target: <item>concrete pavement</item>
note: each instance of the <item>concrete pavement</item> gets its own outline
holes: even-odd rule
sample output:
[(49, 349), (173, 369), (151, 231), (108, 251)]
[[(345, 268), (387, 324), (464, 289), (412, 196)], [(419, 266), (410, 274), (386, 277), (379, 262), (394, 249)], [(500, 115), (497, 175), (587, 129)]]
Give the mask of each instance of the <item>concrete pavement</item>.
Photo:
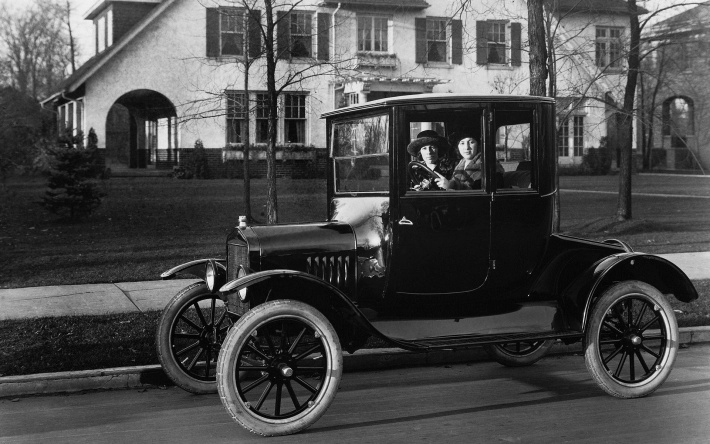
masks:
[[(0, 289), (0, 320), (77, 315), (97, 315), (113, 313), (140, 312), (162, 310), (170, 299), (180, 290), (196, 280), (192, 279), (177, 279), (179, 280), (132, 282), (101, 284), (70, 285), (22, 288), (14, 289)], [(659, 255), (675, 264), (688, 275), (691, 280), (710, 279), (710, 252), (694, 252), (688, 253), (663, 254)]]

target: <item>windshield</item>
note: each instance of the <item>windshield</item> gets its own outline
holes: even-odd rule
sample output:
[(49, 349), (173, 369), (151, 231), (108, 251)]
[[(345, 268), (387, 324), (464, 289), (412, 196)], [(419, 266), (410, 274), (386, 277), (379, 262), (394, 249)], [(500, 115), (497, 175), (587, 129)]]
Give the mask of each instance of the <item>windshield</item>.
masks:
[(378, 115), (338, 122), (333, 125), (331, 143), (331, 155), (335, 168), (335, 193), (374, 192), (387, 192), (389, 188), (389, 115)]

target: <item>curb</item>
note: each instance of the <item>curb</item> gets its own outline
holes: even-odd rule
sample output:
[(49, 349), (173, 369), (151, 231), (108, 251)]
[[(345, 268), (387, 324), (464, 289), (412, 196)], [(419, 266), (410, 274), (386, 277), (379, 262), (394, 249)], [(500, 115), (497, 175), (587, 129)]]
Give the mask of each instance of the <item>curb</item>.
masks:
[[(92, 390), (151, 388), (173, 385), (162, 369), (160, 365), (121, 367), (106, 369), (0, 377), (0, 398), (73, 392)], [(437, 350), (429, 352), (412, 352), (397, 348), (359, 350), (355, 354), (343, 354), (344, 372), (376, 370), (401, 367), (428, 366), (489, 361), (489, 359), (482, 347), (470, 349), (458, 350)], [(710, 342), (710, 327), (685, 327), (679, 329), (679, 343), (684, 345)], [(581, 343), (567, 345), (558, 342), (552, 348), (549, 354), (568, 354), (583, 353)]]

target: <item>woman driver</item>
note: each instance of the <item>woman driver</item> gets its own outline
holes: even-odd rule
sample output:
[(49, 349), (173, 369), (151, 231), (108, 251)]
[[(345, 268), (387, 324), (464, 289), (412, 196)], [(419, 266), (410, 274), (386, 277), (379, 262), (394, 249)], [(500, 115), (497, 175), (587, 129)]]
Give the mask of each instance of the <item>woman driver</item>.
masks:
[(414, 157), (421, 158), (425, 165), (438, 176), (435, 180), (433, 185), (430, 179), (423, 179), (420, 183), (413, 186), (413, 190), (448, 189), (450, 186), (450, 181), (451, 169), (447, 167), (446, 155), (449, 150), (449, 143), (435, 131), (431, 130), (426, 130), (417, 134), (417, 138), (411, 141), (407, 147), (407, 151)]

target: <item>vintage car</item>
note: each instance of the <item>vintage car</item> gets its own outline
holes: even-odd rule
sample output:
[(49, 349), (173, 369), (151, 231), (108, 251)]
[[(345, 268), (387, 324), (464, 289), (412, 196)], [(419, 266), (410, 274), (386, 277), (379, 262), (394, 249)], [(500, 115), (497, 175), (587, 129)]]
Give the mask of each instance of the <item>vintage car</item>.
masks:
[[(507, 366), (529, 365), (540, 359), (555, 341), (583, 342), (588, 372), (605, 392), (621, 398), (643, 397), (655, 391), (670, 374), (678, 346), (677, 322), (666, 297), (689, 302), (699, 297), (691, 282), (675, 265), (657, 256), (634, 252), (621, 240), (598, 242), (553, 233), (553, 209), (556, 193), (555, 104), (553, 99), (527, 96), (487, 96), (428, 94), (381, 99), (326, 113), (329, 154), (324, 222), (249, 227), (242, 219), (226, 239), (226, 259), (207, 259), (183, 264), (163, 274), (164, 279), (188, 272), (204, 279), (181, 291), (166, 307), (157, 333), (158, 353), (167, 374), (182, 388), (197, 393), (217, 390), (232, 419), (253, 432), (269, 436), (296, 433), (315, 423), (334, 399), (342, 373), (342, 351), (355, 352), (372, 336), (407, 350), (426, 351), (484, 346), (495, 360)], [(457, 148), (446, 144), (460, 134), (474, 135), (480, 152), (476, 182), (465, 188), (420, 190), (423, 179), (432, 183), (445, 174), (433, 171), (412, 155), (422, 134), (437, 136), (440, 157), (456, 162)]]

